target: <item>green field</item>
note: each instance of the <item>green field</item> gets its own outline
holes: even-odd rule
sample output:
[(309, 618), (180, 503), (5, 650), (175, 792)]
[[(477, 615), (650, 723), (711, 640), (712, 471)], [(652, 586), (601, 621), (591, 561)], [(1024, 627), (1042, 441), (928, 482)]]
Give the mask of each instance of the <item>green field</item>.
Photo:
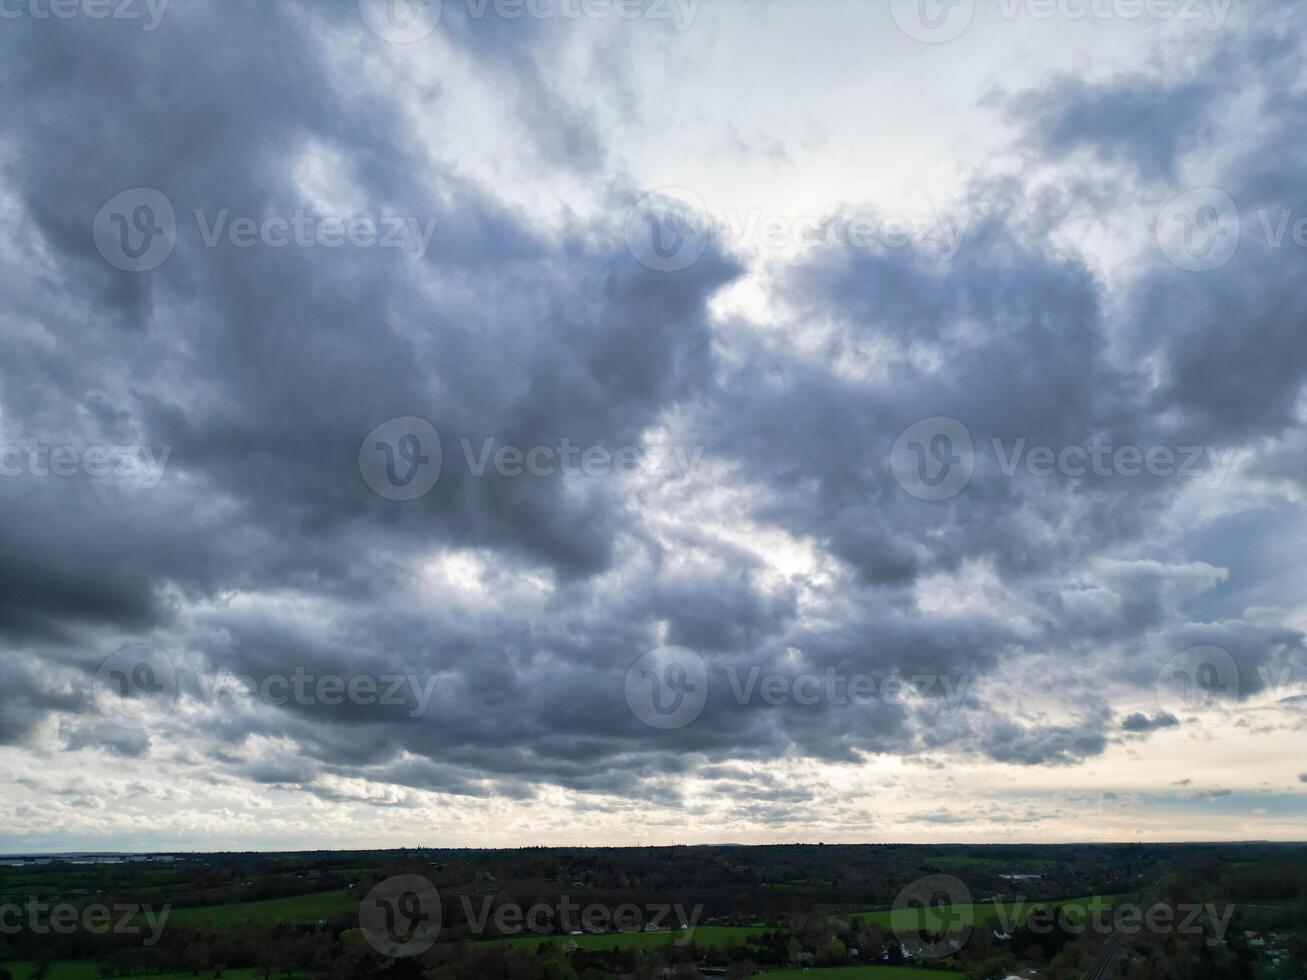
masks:
[(976, 857), (964, 855), (941, 855), (922, 859), (918, 864), (948, 867), (973, 868), (991, 870), (1006, 870), (1013, 866), (1013, 862), (996, 858)]
[(0, 868), (0, 895), (44, 899), (60, 893), (99, 892), (111, 889), (139, 894), (184, 880), (183, 870), (169, 866), (147, 865), (108, 864), (88, 866), (58, 866), (46, 865)]
[(1094, 896), (1047, 902), (1030, 901), (947, 906), (941, 909), (882, 909), (841, 913), (828, 916), (827, 921), (847, 921), (855, 916), (870, 924), (893, 930), (922, 928), (937, 931), (956, 926), (974, 926), (991, 917), (1023, 925), (1034, 910), (1043, 907), (1066, 908), (1068, 916), (1081, 916), (1096, 909), (1106, 910), (1115, 901), (1114, 897)]
[(316, 923), (320, 919), (352, 914), (357, 911), (359, 901), (354, 892), (342, 889), (285, 898), (197, 907), (172, 909), (167, 924), (196, 925), (207, 922), (219, 928), (232, 928), (245, 921), (253, 920), (266, 924), (282, 924), (295, 925)]
[(897, 966), (853, 966), (855, 967), (813, 968), (764, 972), (753, 975), (755, 980), (958, 980), (960, 973), (939, 971)]
[(743, 946), (748, 938), (767, 930), (763, 927), (700, 926), (692, 930), (674, 930), (650, 933), (640, 932), (625, 932), (577, 936), (529, 935), (489, 941), (504, 944), (515, 950), (534, 950), (542, 943), (563, 946), (570, 942), (585, 950), (599, 950), (661, 947), (672, 941), (692, 942), (699, 947), (724, 947), (732, 944)]
[[(47, 976), (47, 980), (101, 980), (102, 975), (98, 971), (94, 960), (65, 960), (53, 962)], [(16, 980), (30, 980), (32, 967), (29, 961), (0, 963), (0, 967), (9, 971)], [(252, 969), (228, 969), (223, 971), (223, 980), (262, 980), (262, 975), (258, 970)], [(189, 972), (170, 974), (145, 974), (152, 980), (196, 980), (197, 976), (202, 977), (207, 976), (210, 971), (205, 971), (198, 975)]]

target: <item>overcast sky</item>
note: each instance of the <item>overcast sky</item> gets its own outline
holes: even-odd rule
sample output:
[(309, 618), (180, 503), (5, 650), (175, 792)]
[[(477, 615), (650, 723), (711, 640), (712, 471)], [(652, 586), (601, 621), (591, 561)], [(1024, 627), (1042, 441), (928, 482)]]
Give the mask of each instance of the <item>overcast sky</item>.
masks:
[(645, 843), (650, 842), (1307, 839), (1307, 583), (1301, 565), (1307, 468), (1307, 72), (1307, 13), (1290, 0), (821, 0), (469, 0), (317, 3), (240, 0), (4, 0), (0, 24), (0, 851)]

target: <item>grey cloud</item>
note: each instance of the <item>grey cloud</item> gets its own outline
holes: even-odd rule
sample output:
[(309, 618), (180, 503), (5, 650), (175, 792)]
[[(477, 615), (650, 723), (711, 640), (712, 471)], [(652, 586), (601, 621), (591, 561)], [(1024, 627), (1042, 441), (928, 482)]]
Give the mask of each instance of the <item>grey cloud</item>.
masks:
[(1165, 728), (1176, 727), (1180, 725), (1179, 721), (1173, 714), (1162, 712), (1151, 718), (1142, 713), (1134, 713), (1126, 717), (1122, 723), (1122, 730), (1133, 733), (1148, 733)]
[[(157, 36), (52, 21), (1, 39), (0, 82), (10, 92), (4, 177), (21, 209), (21, 226), (0, 232), (21, 261), (0, 275), (11, 310), (0, 383), (4, 428), (64, 441), (173, 448), (158, 488), (0, 478), (0, 744), (22, 744), (57, 714), (64, 748), (142, 757), (189, 723), (179, 715), (149, 734), (115, 732), (94, 716), (84, 685), (118, 638), (158, 639), (187, 667), (265, 677), (298, 667), (341, 675), (400, 671), (436, 681), (428, 712), (359, 704), (207, 705), (191, 766), (331, 800), (409, 806), (409, 792), (529, 800), (545, 785), (667, 806), (693, 807), (678, 781), (694, 774), (741, 801), (741, 819), (790, 821), (817, 792), (762, 773), (763, 764), (785, 755), (855, 765), (877, 754), (1067, 767), (1101, 755), (1119, 730), (1138, 735), (1179, 724), (1170, 714), (1116, 716), (1105, 699), (1079, 699), (1063, 718), (1007, 707), (969, 687), (957, 704), (739, 704), (726, 671), (942, 675), (1003, 686), (1020, 664), (1038, 663), (1058, 696), (1089, 670), (1137, 693), (1157, 681), (1151, 645), (1219, 644), (1236, 656), (1245, 693), (1261, 690), (1263, 672), (1305, 663), (1301, 632), (1203, 610), (1201, 597), (1224, 586), (1225, 566), (1171, 526), (1181, 483), (1152, 478), (1038, 479), (1003, 475), (991, 444), (1117, 444), (1292, 445), (1303, 384), (1301, 257), (1248, 244), (1228, 269), (1197, 279), (1144, 255), (1124, 296), (1110, 295), (1096, 265), (1057, 235), (1067, 201), (1034, 200), (1022, 179), (979, 174), (957, 207), (970, 220), (961, 252), (946, 264), (908, 249), (813, 248), (765, 285), (793, 347), (748, 323), (719, 323), (710, 301), (749, 270), (716, 239), (691, 269), (663, 275), (634, 262), (614, 228), (642, 190), (610, 174), (599, 110), (545, 86), (561, 42), (552, 28), (449, 21), (468, 58), (524, 97), (516, 125), (538, 161), (596, 181), (609, 215), (542, 228), (508, 202), (513, 195), (464, 172), (453, 144), (428, 154), (392, 97), (336, 70), (353, 57), (348, 16), (300, 4), (178, 4)], [(296, 162), (318, 152), (369, 210), (436, 218), (438, 232), (421, 262), (360, 251), (201, 249), (186, 221), (174, 256), (147, 276), (116, 272), (97, 255), (86, 229), (102, 202), (127, 186), (158, 186), (186, 218), (195, 208), (259, 215), (302, 204)], [(451, 464), (433, 494), (405, 506), (365, 488), (355, 462), (361, 438), (381, 421), (411, 414), (432, 419), (452, 456), (460, 440), (629, 446), (670, 420), (715, 474), (687, 482), (669, 531), (645, 494), (612, 479), (474, 477)], [(1085, 151), (1125, 165), (1131, 199), (1156, 194), (1213, 135), (1193, 122), (1218, 98), (1209, 82), (1171, 86), (1133, 77), (1079, 91), (1058, 85), (1023, 103), (1036, 147), (1052, 162)], [(1303, 101), (1290, 84), (1296, 51), (1261, 38), (1219, 54), (1261, 66), (1276, 156), (1255, 145), (1232, 161), (1223, 181), (1248, 206), (1301, 196)], [(624, 671), (643, 651), (680, 643), (703, 655), (712, 683), (703, 717), (680, 731), (651, 731), (623, 703)], [(935, 414), (963, 420), (979, 451), (967, 491), (937, 506), (905, 494), (886, 462), (903, 428)], [(813, 569), (780, 576), (755, 555), (746, 525), (720, 534), (722, 512), (788, 539), (815, 556)], [(466, 550), (483, 566), (469, 596), (434, 579), (442, 558)], [(946, 586), (979, 570), (992, 592), (954, 596)], [(344, 780), (384, 784), (392, 793), (353, 796)], [(50, 683), (43, 666), (77, 672), (82, 686)], [(255, 752), (260, 739), (285, 739), (286, 754)], [(1104, 193), (1092, 179), (1061, 193)]]
[(1107, 162), (1124, 163), (1148, 180), (1174, 178), (1182, 155), (1201, 146), (1211, 134), (1211, 117), (1228, 93), (1229, 87), (1210, 77), (1170, 84), (1163, 78), (1133, 75), (1098, 84), (1087, 84), (1082, 77), (1061, 79), (1036, 92), (1005, 97), (1001, 100), (1012, 114), (1024, 122), (1032, 145), (1045, 160), (1059, 160), (1079, 150), (1089, 150)]

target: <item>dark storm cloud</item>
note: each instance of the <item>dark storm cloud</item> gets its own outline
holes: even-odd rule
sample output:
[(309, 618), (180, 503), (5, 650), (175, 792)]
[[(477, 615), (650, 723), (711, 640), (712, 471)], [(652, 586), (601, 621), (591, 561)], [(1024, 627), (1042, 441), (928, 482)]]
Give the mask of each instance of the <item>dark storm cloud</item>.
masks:
[[(152, 445), (173, 447), (167, 483), (149, 499), (83, 499), (81, 490), (10, 480), (1, 488), (14, 515), (2, 561), (34, 555), (12, 571), (2, 564), (8, 628), (37, 629), (65, 619), (90, 618), (139, 627), (158, 617), (158, 585), (168, 580), (205, 593), (220, 585), (257, 588), (269, 581), (354, 592), (378, 581), (382, 554), (447, 542), (496, 546), (572, 575), (605, 567), (621, 523), (621, 501), (597, 484), (578, 497), (556, 480), (471, 480), (454, 470), (427, 506), (401, 510), (367, 493), (353, 466), (359, 443), (372, 426), (397, 415), (430, 416), (449, 437), (494, 437), (516, 444), (631, 444), (664, 406), (701, 386), (710, 368), (703, 299), (734, 272), (711, 255), (683, 277), (658, 277), (611, 244), (596, 250), (579, 235), (552, 242), (451, 173), (440, 197), (413, 176), (430, 169), (392, 105), (332, 76), (309, 7), (190, 4), (152, 36), (87, 21), (31, 23), (5, 59), (5, 87), (30, 93), (6, 124), (17, 135), (7, 173), (26, 207), (29, 234), (55, 251), (55, 274), (20, 291), (68, 315), (43, 318), (57, 346), (20, 337), (6, 376), (4, 413), (10, 426), (39, 438), (104, 442), (128, 430)], [(344, 160), (344, 178), (373, 212), (436, 219), (438, 230), (424, 263), (407, 262), (381, 249), (202, 249), (185, 217), (193, 209), (253, 215), (287, 212), (303, 202), (293, 176), (298, 153), (321, 145)], [(142, 184), (164, 190), (182, 215), (178, 252), (159, 271), (143, 276), (113, 271), (91, 249), (87, 223), (112, 193)], [(128, 518), (102, 535), (85, 534), (97, 505)], [(215, 34), (240, 39), (220, 59), (194, 56)], [(142, 111), (138, 99), (166, 79), (169, 94)], [(26, 540), (38, 530), (77, 539), (77, 546)], [(459, 296), (437, 293), (448, 276), (460, 280)], [(157, 519), (176, 503), (193, 513)], [(111, 405), (107, 420), (91, 409)]]
[[(30, 23), (0, 38), (6, 109), (3, 177), (21, 206), (24, 265), (0, 273), (12, 310), (0, 382), (5, 437), (172, 450), (158, 486), (30, 476), (0, 478), (0, 744), (24, 741), (50, 713), (64, 714), (63, 745), (139, 756), (162, 738), (106, 728), (78, 686), (62, 688), (35, 663), (76, 670), (84, 686), (99, 660), (130, 639), (154, 639), (176, 655), (185, 710), (164, 723), (205, 744), (191, 764), (333, 800), (405, 806), (405, 796), (353, 794), (349, 779), (471, 797), (532, 798), (541, 784), (674, 806), (686, 802), (675, 781), (702, 774), (758, 821), (794, 820), (812, 794), (755, 772), (782, 755), (856, 763), (875, 753), (960, 755), (1018, 765), (1071, 765), (1101, 754), (1119, 729), (1144, 735), (1170, 716), (1118, 718), (1098, 693), (1078, 698), (1069, 719), (1009, 713), (987, 697), (1021, 656), (1042, 658), (1055, 694), (1077, 666), (1137, 637), (1227, 646), (1255, 686), (1259, 667), (1299, 663), (1303, 638), (1293, 630), (1185, 619), (1183, 607), (1220, 573), (1150, 536), (1181, 488), (1160, 478), (1036, 479), (1003, 475), (989, 443), (1152, 445), (1196, 438), (1239, 445), (1284, 431), (1302, 384), (1300, 259), (1249, 247), (1230, 268), (1200, 280), (1147, 264), (1122, 317), (1090, 263), (1028, 216), (1024, 185), (977, 179), (961, 209), (970, 221), (962, 249), (950, 263), (905, 250), (816, 249), (781, 273), (776, 289), (796, 333), (829, 324), (819, 356), (804, 359), (747, 329), (714, 332), (707, 302), (745, 270), (714, 242), (689, 270), (658, 274), (633, 260), (610, 225), (572, 220), (546, 231), (454, 165), (459, 146), (423, 147), (394, 97), (339, 71), (335, 59), (386, 51), (349, 15), (298, 4), (178, 3), (155, 34), (92, 21)], [(368, 492), (355, 462), (363, 436), (392, 416), (430, 418), (456, 458), (459, 438), (516, 445), (633, 445), (672, 414), (724, 482), (687, 481), (686, 514), (723, 487), (743, 517), (813, 548), (823, 566), (779, 581), (758, 557), (693, 520), (660, 536), (646, 522), (645, 501), (616, 480), (480, 476), (452, 464), (422, 501), (401, 505)], [(1179, 126), (1213, 95), (1203, 84), (1150, 92), (1131, 116), (1137, 78), (1110, 87), (1046, 92), (1031, 114), (1050, 155), (1096, 148), (1152, 181), (1169, 177), (1204, 136)], [(298, 169), (308, 155), (328, 169), (364, 211), (436, 221), (430, 249), (418, 260), (379, 249), (204, 248), (190, 213), (285, 214), (304, 204)], [(541, 161), (601, 180), (620, 217), (640, 191), (602, 175), (607, 151), (587, 110), (542, 84), (546, 28), (453, 19), (447, 26), (473, 61), (528, 97), (516, 125)], [(175, 255), (148, 275), (116, 272), (95, 252), (88, 226), (109, 196), (134, 186), (156, 186), (175, 203), (182, 226)], [(299, 668), (325, 675), (403, 673), (431, 694), (396, 704), (207, 702), (202, 679), (224, 670), (260, 681)], [(886, 463), (897, 434), (935, 414), (963, 420), (981, 451), (965, 494), (936, 505), (905, 495)], [(624, 672), (643, 651), (674, 643), (702, 654), (711, 685), (703, 716), (679, 731), (651, 730), (624, 703)], [(909, 704), (761, 703), (732, 688), (753, 669), (793, 685), (801, 675), (931, 676), (952, 682)], [(1301, 190), (1297, 149), (1277, 161), (1242, 160), (1230, 183), (1252, 202)], [(918, 595), (977, 566), (992, 573), (995, 596), (923, 607)], [(468, 596), (438, 576), (443, 551), (472, 548), (482, 561)], [(1112, 678), (1135, 689), (1152, 686), (1159, 664), (1140, 656)], [(1275, 94), (1280, 145), (1305, 113), (1291, 94)], [(1289, 64), (1271, 61), (1267, 78), (1282, 82)]]
[(66, 689), (61, 692), (57, 686), (42, 681), (50, 672), (38, 659), (16, 651), (7, 651), (0, 661), (0, 745), (19, 745), (32, 736), (38, 724), (52, 711), (75, 711), (81, 708), (81, 695)]
[(1180, 723), (1176, 716), (1163, 712), (1151, 718), (1142, 713), (1134, 713), (1126, 717), (1122, 723), (1122, 729), (1127, 732), (1136, 733), (1148, 733), (1164, 728), (1177, 727)]

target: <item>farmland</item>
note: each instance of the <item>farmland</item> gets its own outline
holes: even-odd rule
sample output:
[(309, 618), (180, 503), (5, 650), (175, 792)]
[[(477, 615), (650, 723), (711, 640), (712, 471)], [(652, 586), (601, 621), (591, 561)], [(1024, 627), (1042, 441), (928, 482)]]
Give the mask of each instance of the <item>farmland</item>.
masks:
[(691, 930), (680, 930), (653, 932), (624, 932), (577, 936), (530, 935), (492, 941), (511, 949), (534, 951), (542, 942), (568, 949), (572, 943), (579, 949), (590, 950), (633, 949), (650, 949), (665, 946), (670, 943), (685, 945), (693, 944), (702, 948), (723, 948), (731, 946), (744, 946), (750, 938), (764, 931), (764, 927), (699, 926)]
[(351, 890), (334, 890), (277, 899), (189, 908), (173, 909), (169, 921), (175, 925), (193, 925), (205, 923), (221, 929), (233, 928), (245, 922), (273, 923), (291, 925), (310, 925), (320, 920), (353, 915), (357, 912), (358, 898)]
[[(1081, 976), (1102, 943), (1099, 932), (1078, 928), (1088, 915), (1156, 893), (1173, 903), (1202, 900), (1233, 912), (1190, 933), (1142, 935), (1127, 955), (1150, 967), (1180, 954), (1206, 962), (1222, 980), (1253, 980), (1237, 964), (1258, 959), (1242, 929), (1281, 933), (1260, 946), (1291, 957), (1307, 891), (1307, 850), (1266, 845), (1087, 847), (820, 845), (526, 849), (498, 851), (429, 849), (376, 852), (176, 855), (171, 861), (90, 863), (52, 860), (0, 867), (0, 907), (8, 906), (0, 931), (0, 967), (16, 980), (31, 980), (41, 957), (50, 965), (44, 980), (98, 980), (102, 976), (145, 976), (167, 980), (214, 975), (244, 980), (264, 975), (323, 980), (524, 977), (632, 978), (667, 969), (669, 976), (720, 976), (722, 971), (774, 980), (956, 980), (1008, 976), (1036, 967), (1047, 977)], [(96, 905), (130, 910), (142, 930), (94, 930), (82, 912)], [(914, 967), (915, 946), (959, 927), (957, 949)], [(425, 923), (439, 927), (397, 961), (387, 951), (390, 936), (414, 936)], [(51, 929), (51, 909), (72, 909), (82, 930)], [(590, 921), (577, 913), (593, 908), (607, 932), (571, 935)], [(1050, 924), (1031, 918), (1037, 909), (1068, 909), (1063, 921)], [(926, 904), (892, 911), (917, 885)], [(936, 895), (967, 894), (984, 900), (946, 906)], [(427, 906), (411, 882), (430, 885), (437, 902)], [(50, 896), (43, 912), (30, 912), (26, 896)], [(538, 910), (541, 933), (527, 931)]]
[[(93, 960), (63, 960), (52, 963), (45, 975), (45, 980), (101, 980), (104, 976)], [(0, 969), (7, 970), (15, 980), (32, 980), (35, 965), (30, 961), (0, 963)], [(249, 967), (249, 969), (225, 969), (222, 974), (223, 980), (262, 980), (263, 972)], [(150, 980), (195, 980), (195, 973), (150, 974)], [(279, 980), (286, 980), (283, 974)]]
[(952, 926), (977, 926), (992, 918), (1003, 924), (1024, 925), (1035, 910), (1050, 907), (1064, 911), (1070, 921), (1082, 921), (1086, 914), (1102, 913), (1110, 908), (1115, 898), (1107, 896), (1095, 896), (1050, 901), (1031, 901), (1019, 900), (961, 905), (951, 905), (928, 909), (875, 909), (840, 913), (829, 916), (830, 921), (847, 921), (857, 916), (868, 924), (888, 929), (943, 929)]
[(958, 980), (959, 976), (956, 972), (917, 969), (913, 967), (871, 965), (871, 966), (838, 967), (822, 969), (811, 969), (779, 970), (754, 974), (754, 980)]

